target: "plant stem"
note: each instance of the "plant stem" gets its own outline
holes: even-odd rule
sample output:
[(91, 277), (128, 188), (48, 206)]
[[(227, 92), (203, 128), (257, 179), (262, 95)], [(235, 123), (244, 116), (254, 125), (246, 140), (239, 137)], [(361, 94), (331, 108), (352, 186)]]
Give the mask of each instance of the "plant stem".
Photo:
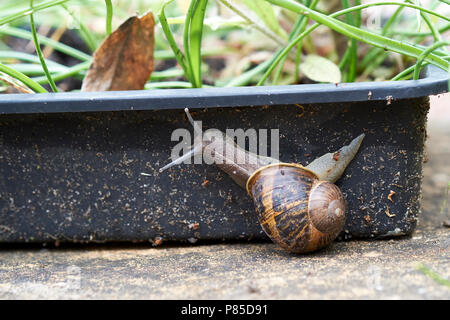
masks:
[[(438, 31), (425, 13), (421, 12), (419, 13), (427, 25), (431, 32), (435, 41), (440, 41), (442, 40), (441, 36)], [(413, 2), (410, 0), (406, 0), (406, 2), (411, 3)]]
[(112, 24), (113, 8), (111, 0), (105, 0), (106, 8), (106, 34), (109, 35), (112, 33)]
[(275, 57), (274, 55), (272, 58), (262, 63), (248, 71), (242, 74), (238, 77), (227, 83), (224, 87), (227, 87), (242, 86), (246, 84), (254, 77), (260, 73), (264, 71), (272, 64)]
[(256, 29), (280, 45), (285, 46), (286, 46), (287, 43), (280, 37), (276, 34), (271, 31), (250, 18), (247, 14), (227, 0), (217, 0), (225, 6), (248, 22), (249, 24), (253, 25), (255, 29)]
[(367, 66), (359, 77), (358, 80), (361, 81), (365, 81), (368, 76), (384, 61), (385, 61), (388, 56), (389, 56), (389, 52), (381, 52), (375, 57), (374, 58), (373, 63), (372, 63)]
[[(420, 37), (432, 35), (432, 33), (430, 32), (419, 32), (394, 30), (390, 33), (394, 34), (406, 36), (415, 36)], [(450, 30), (450, 24), (446, 24), (446, 25), (441, 27), (437, 29), (439, 33), (442, 33), (446, 31)]]
[[(369, 51), (365, 56), (363, 60), (360, 64), (360, 68), (364, 70), (367, 69), (368, 64), (372, 64), (372, 62), (381, 52), (383, 50), (377, 47), (372, 47)], [(387, 35), (390, 28), (396, 21), (401, 13), (405, 7), (403, 6), (402, 6), (397, 8), (393, 15), (389, 18), (383, 27), (381, 31), (382, 36), (383, 35)]]
[[(34, 44), (36, 52), (37, 52), (41, 65), (48, 80), (50, 86), (53, 92), (58, 92), (56, 85), (49, 72), (43, 55), (40, 46), (37, 36), (37, 34), (33, 16), (33, 14), (30, 14), (30, 25)], [(30, 0), (30, 7), (33, 8), (33, 0)]]
[[(398, 73), (398, 74), (389, 80), (393, 81), (396, 81), (404, 79), (404, 77), (411, 73), (411, 76), (408, 77), (411, 77), (412, 75), (413, 70), (414, 72), (415, 65), (413, 65)], [(428, 63), (424, 63), (423, 66), (428, 65)]]
[(171, 31), (164, 11), (166, 6), (174, 1), (172, 0), (165, 3), (162, 7), (159, 16), (161, 26), (168, 42), (173, 52), (178, 63), (182, 68), (187, 79), (193, 84), (193, 79), (190, 66), (188, 66), (187, 60), (185, 56), (178, 47), (176, 42)]
[(191, 77), (190, 81), (191, 81), (193, 87), (196, 87), (196, 82), (193, 69), (191, 55), (190, 44), (189, 39), (191, 23), (191, 19), (194, 11), (198, 3), (197, 0), (191, 0), (190, 3), (186, 17), (184, 27), (183, 44), (185, 60), (186, 65), (189, 70)]
[(413, 78), (414, 80), (418, 80), (421, 69), (422, 63), (431, 52), (440, 47), (446, 46), (450, 45), (450, 41), (440, 41), (435, 43), (420, 54), (415, 65)]
[(294, 79), (295, 83), (298, 83), (300, 80), (300, 65), (302, 53), (302, 43), (300, 42), (297, 46), (297, 48), (295, 60), (295, 70)]
[[(188, 13), (186, 17), (185, 30), (185, 37), (184, 41), (185, 45), (185, 56), (190, 66), (194, 81), (193, 86), (198, 88), (202, 86), (201, 65), (201, 46), (203, 31), (203, 25), (207, 2), (207, 0), (198, 0), (196, 1), (192, 1)], [(186, 34), (186, 29), (189, 32)]]
[[(309, 20), (306, 16), (299, 16), (298, 20), (290, 32), (288, 40), (291, 41), (299, 34), (304, 31), (306, 27)], [(301, 43), (299, 43), (295, 58), (295, 67), (296, 65), (295, 74), (295, 82), (299, 77), (299, 67), (301, 56)], [(285, 63), (287, 56), (285, 56), (280, 63), (280, 67), (278, 68), (273, 80), (273, 84), (275, 85), (277, 84)], [(305, 2), (307, 6), (311, 8), (315, 8), (319, 0), (313, 0), (313, 2), (309, 1)], [(282, 51), (278, 51), (279, 54)]]
[(70, 0), (54, 0), (50, 1), (44, 2), (32, 8), (31, 5), (29, 8), (21, 10), (15, 13), (1, 19), (0, 20), (0, 26), (8, 23), (20, 18), (22, 18), (26, 16), (34, 13), (41, 10), (54, 6), (55, 6), (66, 2)]
[[(83, 62), (68, 68), (67, 69), (66, 71), (54, 74), (52, 78), (56, 81), (60, 81), (66, 78), (77, 75), (82, 71), (86, 70), (89, 68), (91, 61), (86, 61), (88, 62)], [(48, 81), (46, 77), (36, 77), (32, 79), (38, 83), (43, 84), (48, 83)]]
[[(354, 38), (350, 40), (350, 45), (348, 49), (349, 55), (348, 71), (345, 75), (345, 82), (354, 82), (356, 75), (357, 53), (357, 42)], [(352, 14), (353, 13), (347, 13), (346, 16), (346, 20), (348, 24), (353, 25), (359, 27), (358, 22), (358, 20), (360, 25), (360, 19), (355, 19), (357, 20), (356, 22)], [(342, 0), (342, 2), (344, 9), (346, 9), (350, 7), (350, 5), (348, 0)]]
[(34, 91), (38, 93), (44, 93), (49, 92), (39, 84), (34, 81), (22, 73), (19, 72), (0, 63), (0, 72), (3, 72), (12, 77), (20, 81), (25, 85)]
[(82, 21), (74, 14), (72, 10), (71, 10), (64, 4), (62, 4), (62, 7), (69, 13), (79, 26), (80, 30), (80, 35), (83, 39), (90, 51), (93, 52), (95, 51), (97, 47), (97, 43), (94, 36)]

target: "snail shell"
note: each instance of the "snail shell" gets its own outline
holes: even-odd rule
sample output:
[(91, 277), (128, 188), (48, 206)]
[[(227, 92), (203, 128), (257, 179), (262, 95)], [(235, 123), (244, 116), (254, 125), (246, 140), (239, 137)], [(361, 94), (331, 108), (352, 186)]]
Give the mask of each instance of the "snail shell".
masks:
[(326, 246), (336, 238), (345, 223), (346, 215), (346, 201), (340, 189), (333, 183), (326, 181), (320, 181), (315, 173), (297, 164), (277, 163), (260, 168), (249, 178), (246, 187), (255, 204), (259, 222), (267, 235), (276, 243), (287, 250), (296, 253), (305, 253), (317, 250)]

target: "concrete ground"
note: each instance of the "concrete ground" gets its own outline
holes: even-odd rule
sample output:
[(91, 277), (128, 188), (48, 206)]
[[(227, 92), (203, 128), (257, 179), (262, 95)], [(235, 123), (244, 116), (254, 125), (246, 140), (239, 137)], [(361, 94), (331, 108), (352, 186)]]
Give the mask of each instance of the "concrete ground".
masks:
[(149, 245), (113, 245), (48, 248), (0, 247), (0, 299), (233, 299), (450, 299), (450, 208), (450, 204), (440, 213), (450, 178), (450, 94), (438, 97), (432, 97), (432, 106), (429, 118), (427, 149), (428, 161), (424, 166), (423, 211), (417, 230), (412, 236), (393, 240), (336, 242), (330, 248), (311, 255), (297, 256), (286, 253), (271, 243), (245, 243), (169, 246), (154, 248)]

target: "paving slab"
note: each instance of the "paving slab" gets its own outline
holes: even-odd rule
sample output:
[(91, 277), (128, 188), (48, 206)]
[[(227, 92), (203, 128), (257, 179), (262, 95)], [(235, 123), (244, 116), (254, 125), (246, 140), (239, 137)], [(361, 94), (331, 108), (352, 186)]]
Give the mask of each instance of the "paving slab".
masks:
[(445, 277), (450, 278), (448, 230), (442, 230), (418, 231), (411, 239), (376, 241), (357, 241), (339, 242), (321, 252), (305, 256), (292, 255), (271, 244), (225, 244), (173, 247), (153, 249), (142, 246), (121, 248), (62, 249), (18, 250), (3, 252), (0, 264), (0, 298), (53, 299), (208, 299), (339, 299), (450, 299), (450, 288), (438, 283), (418, 270), (421, 263)]
[[(448, 205), (441, 210), (450, 176), (450, 94), (438, 97), (432, 97), (432, 106), (429, 121), (427, 147), (428, 160), (424, 167), (422, 213), (417, 230), (412, 236), (387, 240), (353, 241), (336, 242), (330, 247), (317, 253), (306, 255), (289, 254), (271, 243), (226, 243), (185, 245), (169, 244), (154, 248), (149, 244), (64, 245), (59, 247), (0, 246), (0, 299), (247, 299), (450, 299), (450, 288), (447, 283), (450, 278), (450, 229), (442, 224), (450, 218)], [(421, 271), (422, 265), (436, 273), (441, 280)]]

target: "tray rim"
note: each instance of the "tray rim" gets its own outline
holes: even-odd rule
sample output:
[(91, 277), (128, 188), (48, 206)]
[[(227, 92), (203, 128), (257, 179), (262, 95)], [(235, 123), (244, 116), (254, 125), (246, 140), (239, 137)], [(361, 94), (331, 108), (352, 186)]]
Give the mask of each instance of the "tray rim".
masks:
[(416, 80), (347, 83), (331, 84), (313, 84), (249, 87), (170, 89), (98, 92), (72, 92), (28, 94), (6, 94), (0, 95), (0, 114), (60, 113), (77, 112), (93, 112), (143, 110), (159, 110), (191, 108), (202, 108), (235, 107), (292, 104), (333, 103), (386, 100), (391, 101), (401, 99), (424, 97), (448, 92), (450, 74), (434, 66), (426, 66), (422, 79)]

